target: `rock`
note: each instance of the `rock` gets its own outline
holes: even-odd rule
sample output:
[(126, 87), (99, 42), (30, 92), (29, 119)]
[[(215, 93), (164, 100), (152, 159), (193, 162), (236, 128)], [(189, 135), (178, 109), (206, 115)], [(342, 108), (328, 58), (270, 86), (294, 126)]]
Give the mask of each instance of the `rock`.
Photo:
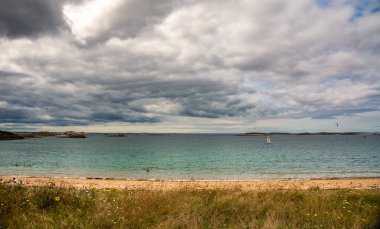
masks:
[(54, 136), (58, 135), (56, 133), (52, 133), (47, 131), (42, 131), (33, 133), (35, 136), (40, 137), (47, 137)]
[(271, 132), (267, 133), (259, 132), (248, 132), (250, 133), (246, 133), (235, 135), (236, 136), (265, 136), (272, 135), (270, 136), (275, 135), (290, 135), (290, 133), (280, 132)]
[(357, 135), (362, 133), (360, 132), (323, 132), (311, 133), (305, 132), (307, 133), (300, 133), (296, 135)]
[(64, 132), (64, 133), (60, 135), (56, 135), (56, 137), (61, 138), (86, 138), (88, 137), (84, 134), (86, 133), (81, 132), (67, 131), (69, 132)]
[(24, 139), (24, 137), (22, 136), (11, 132), (3, 131), (0, 130), (0, 140), (15, 140)]
[(22, 136), (26, 138), (36, 138), (49, 137), (53, 137), (57, 135), (57, 133), (54, 133), (46, 131), (41, 131), (39, 132), (33, 132), (27, 133), (23, 133)]
[(123, 134), (119, 134), (121, 133), (117, 134), (108, 134), (105, 136), (110, 137), (127, 137), (127, 135)]

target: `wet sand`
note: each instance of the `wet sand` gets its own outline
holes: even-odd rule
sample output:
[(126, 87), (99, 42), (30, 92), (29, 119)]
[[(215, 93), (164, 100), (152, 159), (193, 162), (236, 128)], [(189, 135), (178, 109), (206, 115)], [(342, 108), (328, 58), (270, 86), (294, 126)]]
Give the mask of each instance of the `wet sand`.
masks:
[[(136, 190), (140, 189), (145, 190), (170, 190), (191, 189), (198, 190), (207, 189), (230, 190), (288, 190), (295, 189), (304, 190), (317, 187), (321, 189), (340, 189), (344, 188), (359, 189), (380, 189), (380, 178), (352, 178), (322, 179), (300, 180), (271, 180), (249, 181), (162, 181), (140, 180), (97, 179), (65, 178), (31, 177), (15, 177), (17, 181), (22, 181), (22, 185), (34, 187), (42, 187), (54, 185), (57, 187), (70, 187), (82, 189), (92, 188), (103, 189), (113, 188), (120, 189)], [(1, 182), (9, 184), (14, 184), (12, 176), (0, 176)]]

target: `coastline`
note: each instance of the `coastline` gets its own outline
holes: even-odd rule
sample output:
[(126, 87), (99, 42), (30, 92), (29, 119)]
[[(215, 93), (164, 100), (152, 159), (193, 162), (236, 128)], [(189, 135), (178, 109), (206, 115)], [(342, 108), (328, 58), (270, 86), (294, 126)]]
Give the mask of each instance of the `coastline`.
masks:
[(11, 176), (0, 176), (1, 182), (8, 184), (14, 184), (11, 179), (15, 178), (23, 183), (22, 185), (29, 187), (45, 187), (53, 185), (57, 187), (68, 188), (87, 189), (91, 188), (102, 189), (117, 189), (140, 190), (180, 190), (184, 189), (189, 190), (242, 190), (246, 191), (255, 190), (305, 190), (315, 188), (330, 190), (339, 189), (380, 189), (380, 177), (374, 177), (370, 178), (366, 177), (358, 178), (338, 178), (304, 179), (297, 180), (293, 179), (281, 180), (196, 180), (192, 181), (184, 180), (179, 181), (163, 180), (137, 180), (115, 179), (89, 178), (65, 178), (43, 177)]

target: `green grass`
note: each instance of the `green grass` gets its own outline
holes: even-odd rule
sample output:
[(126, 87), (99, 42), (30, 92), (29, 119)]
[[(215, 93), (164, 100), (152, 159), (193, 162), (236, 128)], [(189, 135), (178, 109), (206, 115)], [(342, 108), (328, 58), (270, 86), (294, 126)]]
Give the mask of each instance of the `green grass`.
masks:
[(50, 187), (42, 188), (27, 188), (19, 186), (0, 185), (0, 228), (7, 228), (372, 228), (377, 218), (380, 214), (380, 190), (320, 190), (316, 188), (305, 191), (252, 191), (192, 190), (166, 191), (129, 190), (81, 190), (69, 188)]

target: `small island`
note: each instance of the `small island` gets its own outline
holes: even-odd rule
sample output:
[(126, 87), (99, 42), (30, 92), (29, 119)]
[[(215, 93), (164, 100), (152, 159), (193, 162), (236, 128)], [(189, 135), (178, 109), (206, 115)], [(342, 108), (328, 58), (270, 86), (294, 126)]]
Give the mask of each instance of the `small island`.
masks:
[(296, 135), (354, 135), (367, 134), (369, 133), (359, 132), (319, 132), (315, 133), (303, 132), (305, 133), (300, 133)]
[(18, 134), (12, 133), (13, 132), (1, 131), (0, 129), (0, 140), (16, 140), (25, 139), (25, 137)]
[(42, 131), (38, 132), (28, 132), (14, 133), (0, 130), (0, 140), (18, 140), (36, 138), (50, 137), (63, 138), (87, 138), (86, 134), (83, 132), (68, 131), (63, 133), (55, 132)]
[(59, 134), (54, 137), (63, 138), (87, 138), (87, 137), (84, 132), (79, 132), (69, 131), (67, 132), (62, 133), (64, 134)]
[(118, 133), (116, 134), (105, 134), (105, 136), (110, 137), (127, 137), (127, 135), (126, 134)]
[(261, 136), (282, 135), (291, 135), (291, 133), (279, 132), (266, 132), (268, 133), (264, 132), (247, 132), (249, 133), (244, 133), (236, 135), (237, 136)]
[(263, 136), (282, 135), (379, 135), (378, 133), (360, 132), (311, 132), (295, 133), (277, 132), (249, 132), (247, 133), (238, 134), (235, 136)]

